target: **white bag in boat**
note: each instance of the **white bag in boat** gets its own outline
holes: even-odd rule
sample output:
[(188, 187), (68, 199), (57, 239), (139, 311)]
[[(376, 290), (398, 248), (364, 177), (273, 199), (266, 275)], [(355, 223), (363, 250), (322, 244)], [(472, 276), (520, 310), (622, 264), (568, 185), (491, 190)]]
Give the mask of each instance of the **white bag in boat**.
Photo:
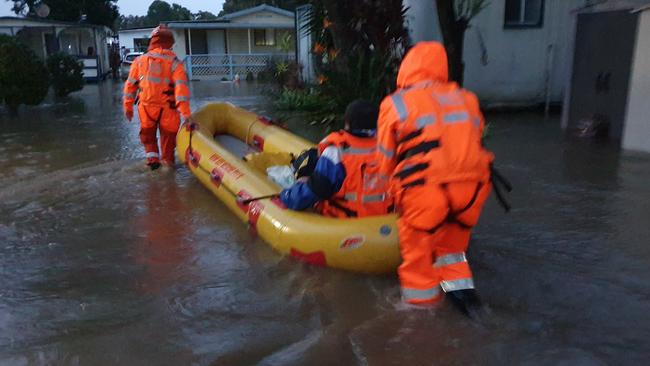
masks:
[(282, 166), (272, 166), (266, 169), (267, 173), (269, 179), (283, 188), (288, 188), (292, 186), (295, 182), (294, 171), (290, 166), (280, 165)]

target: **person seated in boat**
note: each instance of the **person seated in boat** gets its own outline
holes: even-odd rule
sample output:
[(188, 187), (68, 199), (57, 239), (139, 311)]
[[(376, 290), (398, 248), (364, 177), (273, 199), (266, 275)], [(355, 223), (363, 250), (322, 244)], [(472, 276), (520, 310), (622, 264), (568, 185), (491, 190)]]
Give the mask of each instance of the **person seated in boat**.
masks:
[(379, 175), (376, 154), (376, 131), (379, 108), (366, 100), (357, 100), (348, 105), (344, 116), (345, 122), (344, 129), (326, 136), (318, 145), (319, 156), (312, 175), (300, 179), (291, 187), (283, 190), (280, 195), (280, 199), (287, 208), (294, 210), (305, 210), (313, 207), (324, 216), (344, 218), (349, 217), (360, 217), (387, 214), (391, 209), (392, 201), (387, 194), (387, 179)]

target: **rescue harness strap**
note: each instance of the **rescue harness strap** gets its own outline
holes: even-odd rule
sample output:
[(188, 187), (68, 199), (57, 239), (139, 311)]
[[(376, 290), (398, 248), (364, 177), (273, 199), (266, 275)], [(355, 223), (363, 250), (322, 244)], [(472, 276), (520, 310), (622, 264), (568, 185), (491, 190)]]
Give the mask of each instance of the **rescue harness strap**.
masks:
[(156, 126), (158, 126), (159, 125), (162, 118), (163, 112), (163, 108), (160, 108), (160, 110), (157, 118), (152, 118), (147, 111), (145, 107), (144, 110), (145, 114), (147, 117), (147, 118), (154, 121)]
[(493, 186), (494, 191), (497, 199), (500, 204), (504, 209), (506, 213), (511, 210), (511, 206), (501, 190), (502, 186), (507, 192), (511, 192), (513, 188), (510, 182), (492, 165), (490, 165), (490, 169), (491, 173), (490, 180)]
[[(438, 230), (445, 224), (449, 223), (453, 223), (458, 225), (466, 229), (470, 229), (473, 227), (464, 223), (459, 220), (458, 217), (460, 215), (471, 208), (475, 203), (478, 197), (479, 192), (483, 186), (483, 182), (479, 182), (475, 191), (471, 199), (466, 206), (461, 209), (456, 211), (452, 211), (450, 206), (450, 211), (446, 218), (440, 223), (431, 229), (426, 231), (431, 234), (433, 234)], [(449, 203), (449, 197), (447, 188), (447, 184), (441, 184), (441, 188), (447, 197)]]

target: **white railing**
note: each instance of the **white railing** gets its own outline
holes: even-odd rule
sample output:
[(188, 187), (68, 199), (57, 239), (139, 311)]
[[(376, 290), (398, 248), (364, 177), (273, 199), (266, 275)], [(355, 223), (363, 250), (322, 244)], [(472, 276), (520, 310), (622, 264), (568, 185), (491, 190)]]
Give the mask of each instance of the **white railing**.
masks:
[(232, 81), (237, 74), (243, 79), (251, 72), (256, 79), (258, 74), (268, 68), (271, 62), (292, 60), (296, 57), (292, 54), (206, 54), (204, 55), (188, 55), (184, 60), (188, 75), (191, 80), (202, 79), (215, 79), (226, 78)]

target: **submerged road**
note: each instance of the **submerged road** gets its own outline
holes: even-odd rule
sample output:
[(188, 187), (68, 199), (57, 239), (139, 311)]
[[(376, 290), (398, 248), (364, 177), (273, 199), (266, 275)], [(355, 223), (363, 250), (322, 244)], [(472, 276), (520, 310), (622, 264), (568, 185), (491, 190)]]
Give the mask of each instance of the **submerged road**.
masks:
[[(487, 116), (493, 127), (487, 145), (497, 154), (498, 164), (515, 185), (512, 213), (506, 216), (491, 198), (468, 253), (479, 291), (492, 314), (483, 322), (471, 322), (446, 303), (433, 310), (411, 311), (400, 305), (396, 276), (364, 276), (310, 267), (282, 257), (250, 235), (246, 228), (183, 167), (174, 173), (148, 172), (142, 168), (137, 122), (127, 125), (121, 113), (121, 84), (109, 82), (89, 86), (64, 101), (23, 109), (17, 119), (0, 109), (0, 365), (472, 365), (640, 365), (650, 360), (650, 212), (650, 156), (621, 152), (612, 146), (565, 139), (556, 117), (547, 120), (535, 114), (504, 114)], [(199, 82), (192, 84), (194, 108), (211, 101), (228, 101), (263, 113), (259, 86)], [(294, 119), (289, 125), (299, 133), (315, 139), (319, 134)]]

